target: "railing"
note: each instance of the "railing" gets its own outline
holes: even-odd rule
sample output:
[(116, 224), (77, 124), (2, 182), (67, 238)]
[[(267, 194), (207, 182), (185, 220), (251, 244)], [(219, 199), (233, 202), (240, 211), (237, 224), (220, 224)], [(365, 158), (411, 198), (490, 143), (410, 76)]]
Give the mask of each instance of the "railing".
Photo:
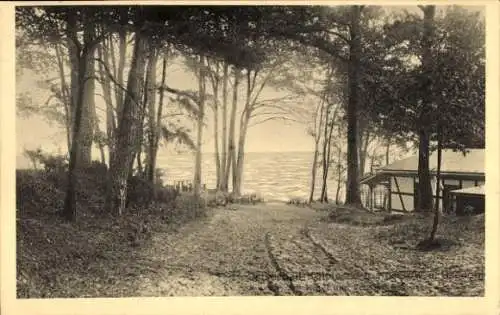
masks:
[[(194, 186), (193, 181), (189, 180), (176, 180), (178, 181), (173, 181), (173, 183), (172, 184), (168, 184), (166, 185), (175, 189), (179, 192), (193, 192), (194, 188)], [(202, 186), (203, 190), (206, 190), (206, 184), (203, 184)]]

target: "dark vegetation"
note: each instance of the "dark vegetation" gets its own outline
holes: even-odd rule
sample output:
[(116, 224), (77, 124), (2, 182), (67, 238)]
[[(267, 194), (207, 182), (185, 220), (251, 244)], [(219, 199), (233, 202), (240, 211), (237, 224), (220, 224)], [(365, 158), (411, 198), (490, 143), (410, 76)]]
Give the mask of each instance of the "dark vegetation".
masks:
[[(328, 212), (327, 221), (342, 224), (361, 227), (388, 227), (376, 235), (378, 239), (394, 245), (408, 245), (408, 248), (418, 248), (418, 244), (430, 231), (432, 224), (433, 217), (417, 212), (410, 214), (403, 214), (380, 212), (370, 212), (363, 209), (359, 209), (342, 207), (337, 207)], [(445, 248), (451, 245), (457, 246), (464, 245), (466, 241), (480, 246), (484, 246), (484, 232), (485, 228), (484, 213), (479, 215), (465, 216), (448, 215), (441, 218), (442, 220), (439, 230), (437, 242)]]
[(404, 215), (381, 213), (372, 213), (362, 210), (335, 208), (321, 224), (313, 229), (315, 237), (330, 252), (347, 266), (353, 266), (365, 272), (366, 278), (363, 283), (368, 287), (362, 288), (353, 280), (349, 286), (356, 295), (373, 294), (368, 292), (378, 292), (383, 295), (410, 296), (484, 296), (485, 224), (485, 214), (469, 216), (444, 216), (440, 218), (440, 223), (432, 246), (420, 246), (422, 240), (428, 236), (432, 227), (433, 216), (417, 213), (410, 215)]

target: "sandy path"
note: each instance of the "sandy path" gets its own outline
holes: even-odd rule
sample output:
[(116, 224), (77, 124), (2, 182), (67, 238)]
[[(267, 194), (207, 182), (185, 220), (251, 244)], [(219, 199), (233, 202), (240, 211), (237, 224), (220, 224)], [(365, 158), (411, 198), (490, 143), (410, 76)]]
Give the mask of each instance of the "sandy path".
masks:
[[(427, 295), (477, 296), (483, 293), (484, 272), (480, 246), (472, 244), (461, 246), (442, 252), (422, 252), (394, 247), (377, 236), (379, 232), (390, 231), (397, 226), (364, 227), (333, 223), (320, 220), (327, 212), (281, 204), (239, 205), (237, 210), (216, 209), (205, 220), (192, 222), (184, 226), (176, 233), (158, 233), (154, 235), (151, 245), (142, 252), (144, 260), (154, 260), (155, 274), (148, 278), (143, 276), (138, 287), (134, 286), (138, 296), (218, 296), (241, 295)], [(478, 254), (470, 255), (473, 247)]]
[[(176, 234), (160, 233), (155, 235), (152, 244), (144, 253), (150, 259), (158, 260), (163, 267), (154, 279), (144, 278), (138, 292), (139, 296), (203, 296), (299, 294), (303, 291), (310, 292), (325, 293), (314, 280), (304, 288), (303, 282), (311, 279), (302, 279), (302, 271), (294, 267), (313, 264), (313, 269), (321, 272), (329, 263), (329, 258), (315, 248), (311, 242), (305, 242), (304, 228), (321, 217), (321, 213), (311, 209), (279, 204), (266, 205), (240, 205), (237, 210), (218, 208), (208, 219), (191, 223), (183, 227)], [(290, 246), (293, 256), (289, 258)], [(308, 274), (306, 278), (315, 276)]]

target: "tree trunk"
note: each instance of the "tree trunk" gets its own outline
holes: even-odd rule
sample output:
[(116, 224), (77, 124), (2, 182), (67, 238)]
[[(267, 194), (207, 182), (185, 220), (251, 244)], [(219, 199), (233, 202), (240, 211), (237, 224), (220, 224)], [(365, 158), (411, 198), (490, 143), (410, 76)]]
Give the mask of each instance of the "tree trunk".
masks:
[(390, 137), (387, 137), (387, 141), (385, 155), (385, 165), (389, 165), (389, 158), (391, 142)]
[(143, 177), (144, 172), (143, 168), (141, 154), (142, 156), (142, 150), (139, 149), (136, 156), (137, 162), (137, 172), (139, 175), (139, 176)]
[(322, 168), (323, 172), (322, 177), (322, 185), (320, 197), (320, 201), (321, 203), (326, 202), (328, 202), (327, 197), (327, 185), (328, 161), (329, 155), (327, 149), (329, 138), (328, 140), (329, 119), (330, 109), (330, 105), (328, 105), (328, 107), (326, 111), (325, 120), (323, 140), (322, 157)]
[(56, 44), (55, 48), (57, 63), (58, 63), (59, 75), (61, 83), (61, 94), (64, 107), (65, 119), (66, 138), (67, 144), (67, 149), (69, 153), (71, 149), (71, 129), (72, 131), (71, 122), (71, 98), (70, 94), (66, 80), (66, 77), (64, 69), (63, 52), (60, 50), (62, 49), (60, 45)]
[[(123, 29), (118, 31), (119, 39), (119, 51), (117, 72), (116, 75), (117, 81), (120, 85), (124, 86), (124, 71), (127, 49), (127, 31)], [(125, 92), (118, 88), (115, 90), (117, 109), (117, 117), (121, 117), (122, 112), (124, 103), (124, 94)], [(122, 23), (128, 20), (127, 13), (124, 10), (121, 17)], [(112, 57), (114, 57), (114, 51), (113, 53)]]
[(214, 107), (214, 147), (215, 151), (214, 152), (214, 156), (216, 167), (216, 189), (219, 190), (221, 185), (222, 178), (221, 169), (221, 164), (219, 148), (219, 114), (218, 105), (217, 103)]
[(240, 125), (238, 146), (237, 159), (237, 166), (235, 170), (236, 183), (233, 187), (233, 191), (237, 196), (241, 195), (241, 189), (243, 176), (244, 156), (245, 154), (244, 149), (246, 137), (247, 132), (252, 110), (253, 105), (252, 96), (252, 92), (254, 88), (254, 84), (252, 84), (251, 71), (247, 69), (246, 75), (247, 83), (245, 107), (240, 117)]
[(421, 128), (419, 139), (419, 151), (418, 174), (419, 182), (418, 186), (419, 190), (419, 198), (417, 211), (427, 212), (432, 210), (432, 193), (431, 178), (429, 168), (430, 159), (429, 152), (429, 136), (427, 131)]
[[(99, 63), (99, 76), (101, 79), (101, 84), (103, 91), (103, 97), (106, 104), (106, 129), (108, 148), (109, 160), (113, 152), (114, 142), (114, 138), (116, 127), (116, 121), (114, 113), (114, 107), (112, 98), (111, 93), (111, 86), (109, 76), (105, 69), (103, 64)], [(109, 60), (108, 45), (99, 45), (97, 49), (98, 54), (98, 58), (105, 62), (108, 69), (110, 68), (109, 64)]]
[[(92, 144), (93, 144), (95, 124), (93, 112), (95, 108), (95, 63), (94, 59), (95, 49), (95, 45), (88, 48), (88, 52), (86, 52), (85, 61), (87, 63), (85, 67), (85, 82), (83, 86), (84, 91), (84, 95), (81, 120), (80, 133), (80, 143), (79, 164), (82, 166), (90, 165), (92, 158)], [(95, 30), (93, 25), (86, 25), (83, 36), (84, 40), (84, 45), (88, 46), (91, 41), (95, 38)]]
[(69, 59), (71, 67), (70, 70), (70, 90), (69, 97), (70, 101), (69, 118), (70, 129), (71, 139), (71, 146), (75, 137), (73, 139), (75, 122), (76, 110), (78, 99), (79, 77), (78, 69), (80, 60), (79, 62), (80, 57), (74, 39), (77, 39), (77, 19), (75, 14), (69, 14), (67, 22), (67, 27), (66, 31), (67, 35), (67, 43)]
[(234, 176), (236, 164), (235, 151), (235, 123), (236, 117), (238, 88), (240, 79), (240, 70), (235, 67), (235, 76), (233, 92), (233, 100), (230, 117), (230, 122), (228, 140), (228, 158), (226, 166), (225, 174), (227, 184), (229, 181), (229, 177), (232, 167), (233, 179), (233, 189), (235, 182), (235, 176)]
[(419, 133), (419, 163), (418, 167), (419, 177), (419, 209), (422, 211), (432, 211), (432, 193), (431, 180), (429, 168), (429, 135), (426, 129), (430, 122), (429, 113), (432, 101), (432, 63), (433, 63), (431, 50), (433, 33), (433, 23), (435, 11), (435, 6), (424, 6), (424, 28), (423, 43), (422, 64), (423, 68), (422, 81), (422, 88), (423, 92), (422, 99), (422, 109), (420, 117), (421, 127)]
[(155, 47), (151, 47), (150, 52), (149, 60), (147, 68), (146, 90), (147, 98), (147, 103), (148, 131), (147, 136), (148, 140), (147, 153), (147, 160), (145, 168), (145, 178), (151, 184), (155, 184), (155, 164), (154, 166), (156, 151), (155, 147), (156, 145), (156, 133), (157, 127), (156, 114), (157, 114), (156, 107), (156, 68), (158, 57), (158, 51)]
[(359, 82), (360, 60), (361, 51), (360, 26), (361, 6), (352, 6), (350, 36), (351, 34), (350, 52), (348, 64), (348, 78), (349, 96), (347, 110), (347, 121), (348, 125), (347, 140), (347, 176), (346, 199), (346, 204), (357, 206), (361, 205), (360, 191), (359, 190), (357, 147), (358, 149), (357, 138), (357, 118), (359, 94)]
[(438, 161), (437, 162), (436, 185), (435, 191), (436, 199), (434, 207), (434, 215), (433, 224), (431, 232), (429, 239), (430, 242), (434, 242), (439, 222), (440, 212), (439, 206), (440, 188), (441, 174), (442, 146), (441, 131), (440, 126), (438, 123), (437, 134), (438, 139), (437, 150), (437, 157)]
[(212, 76), (212, 85), (214, 96), (213, 110), (214, 118), (214, 155), (216, 170), (216, 189), (220, 191), (223, 176), (222, 171), (223, 166), (221, 166), (221, 160), (219, 148), (219, 98), (218, 100), (219, 94), (219, 65), (217, 64), (215, 77)]
[[(72, 135), (72, 144), (70, 154), (68, 176), (68, 185), (65, 197), (64, 208), (62, 214), (68, 221), (76, 221), (77, 216), (76, 201), (76, 187), (77, 181), (79, 146), (80, 132), (84, 93), (83, 87), (85, 83), (85, 77), (87, 61), (85, 55), (81, 56), (73, 40), (77, 40), (76, 31), (76, 15), (74, 11), (69, 11), (67, 18), (67, 29), (70, 51), (75, 54), (71, 56), (72, 72), (71, 81), (72, 92), (78, 92), (73, 96), (73, 100), (72, 104), (74, 108)], [(74, 74), (77, 74), (76, 79)]]
[[(140, 111), (138, 115), (138, 122), (137, 133), (135, 137), (135, 144), (133, 148), (133, 153), (137, 161), (137, 172), (138, 176), (145, 178), (145, 173), (143, 170), (141, 155), (142, 155), (143, 149), (145, 143), (144, 134), (147, 108), (149, 104), (149, 98), (151, 93), (148, 91), (150, 74), (150, 68), (152, 64), (154, 70), (155, 72), (156, 60), (152, 63), (151, 62), (151, 58), (156, 58), (152, 55), (155, 55), (154, 48), (150, 46), (150, 41), (145, 46), (150, 48), (146, 52), (147, 59), (145, 62), (145, 71), (140, 75), (139, 82), (139, 98), (142, 99), (140, 106)], [(132, 177), (133, 167), (133, 161), (132, 163), (130, 173)], [(155, 97), (155, 92), (153, 88), (153, 100)]]
[(222, 99), (223, 97), (222, 108), (222, 154), (221, 158), (222, 162), (221, 169), (221, 191), (228, 192), (228, 180), (229, 176), (227, 167), (229, 159), (228, 160), (227, 147), (227, 100), (228, 68), (229, 66), (227, 62), (224, 62), (223, 76)]
[(245, 110), (242, 114), (240, 121), (240, 130), (239, 135), (236, 168), (234, 172), (236, 178), (236, 182), (233, 186), (233, 193), (237, 195), (237, 196), (241, 195), (242, 191), (241, 191), (243, 175), (244, 157), (245, 154), (244, 149), (247, 131), (250, 118), (250, 110)]
[[(159, 103), (158, 108), (155, 125), (156, 129), (152, 130), (153, 134), (153, 144), (150, 148), (150, 151), (148, 155), (148, 171), (146, 176), (147, 180), (151, 183), (155, 183), (155, 177), (157, 157), (159, 146), (159, 142), (161, 130), (161, 119), (163, 110), (164, 102), (164, 90), (166, 75), (167, 57), (165, 52), (162, 64), (162, 69), (161, 84), (159, 90)], [(156, 198), (156, 189), (153, 192), (154, 197)]]
[(243, 121), (243, 125), (240, 129), (239, 139), (238, 144), (237, 165), (235, 173), (236, 177), (236, 182), (233, 187), (233, 191), (238, 197), (242, 193), (241, 189), (242, 185), (244, 165), (244, 156), (245, 154), (244, 149), (249, 120), (249, 117), (245, 117)]
[[(386, 166), (389, 165), (390, 160), (389, 159), (390, 150), (391, 142), (390, 137), (387, 137), (386, 147), (385, 154), (385, 164)], [(388, 202), (389, 194), (387, 190), (386, 190), (383, 197), (383, 203), (385, 209), (389, 210), (391, 209), (388, 209)]]
[(335, 201), (336, 205), (339, 205), (340, 201), (340, 193), (342, 182), (342, 167), (340, 163), (341, 155), (342, 150), (341, 152), (340, 146), (338, 149), (338, 155), (337, 174), (337, 184)]
[(105, 151), (104, 146), (102, 142), (99, 143), (99, 147), (101, 162), (102, 164), (106, 164), (105, 153)]
[(139, 127), (140, 103), (140, 79), (144, 72), (146, 58), (145, 54), (146, 50), (146, 44), (145, 35), (140, 31), (136, 31), (135, 44), (129, 74), (127, 85), (128, 93), (125, 94), (122, 111), (120, 117), (117, 135), (116, 148), (110, 163), (110, 180), (108, 184), (110, 185), (109, 193), (107, 197), (107, 207), (108, 211), (117, 215), (121, 215), (125, 209), (127, 192), (127, 181), (129, 176), (130, 168), (133, 162), (134, 154), (134, 147), (136, 143), (137, 132)]
[[(78, 157), (80, 148), (80, 133), (81, 121), (83, 110), (84, 89), (79, 87), (77, 98), (75, 115), (73, 133), (72, 140), (73, 138), (70, 156), (68, 175), (68, 186), (66, 194), (63, 215), (68, 221), (76, 221), (77, 216), (76, 201), (76, 195), (77, 175), (80, 161)], [(85, 56), (81, 56), (79, 61), (78, 78), (79, 86), (83, 86), (85, 81), (85, 68), (87, 64)]]
[(366, 161), (368, 154), (368, 147), (370, 139), (370, 134), (367, 129), (364, 133), (364, 134), (358, 143), (359, 149), (360, 147), (359, 162), (359, 178), (361, 178), (365, 173), (366, 165)]
[(316, 181), (317, 167), (319, 151), (319, 137), (317, 142), (316, 140), (315, 143), (315, 147), (313, 155), (313, 161), (311, 171), (311, 188), (309, 197), (308, 202), (312, 204), (314, 197), (315, 185)]
[(199, 196), (201, 192), (201, 171), (202, 149), (202, 145), (203, 127), (205, 98), (206, 88), (205, 83), (204, 57), (200, 55), (199, 85), (199, 111), (197, 123), (197, 141), (195, 162), (194, 183), (194, 188), (193, 186), (195, 196)]

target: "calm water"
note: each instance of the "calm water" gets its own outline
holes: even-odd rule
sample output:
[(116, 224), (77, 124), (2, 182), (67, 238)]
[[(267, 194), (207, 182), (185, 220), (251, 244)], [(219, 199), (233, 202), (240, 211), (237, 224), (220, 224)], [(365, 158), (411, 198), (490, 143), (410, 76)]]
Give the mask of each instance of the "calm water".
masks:
[[(256, 192), (260, 194), (267, 200), (277, 200), (284, 201), (294, 197), (307, 198), (309, 195), (311, 180), (311, 170), (313, 154), (310, 152), (272, 152), (266, 153), (256, 152), (246, 153), (242, 189), (244, 193)], [(194, 155), (185, 153), (166, 156), (159, 156), (158, 167), (163, 168), (167, 173), (164, 179), (167, 184), (177, 180), (188, 180), (192, 181), (193, 177), (194, 159)], [(208, 188), (214, 188), (216, 182), (214, 157), (214, 153), (204, 153), (202, 168), (202, 181), (206, 184)], [(328, 194), (330, 198), (335, 196), (336, 186), (334, 179), (328, 179)], [(318, 170), (316, 189), (317, 194), (316, 199), (319, 196), (321, 172), (320, 167)]]

